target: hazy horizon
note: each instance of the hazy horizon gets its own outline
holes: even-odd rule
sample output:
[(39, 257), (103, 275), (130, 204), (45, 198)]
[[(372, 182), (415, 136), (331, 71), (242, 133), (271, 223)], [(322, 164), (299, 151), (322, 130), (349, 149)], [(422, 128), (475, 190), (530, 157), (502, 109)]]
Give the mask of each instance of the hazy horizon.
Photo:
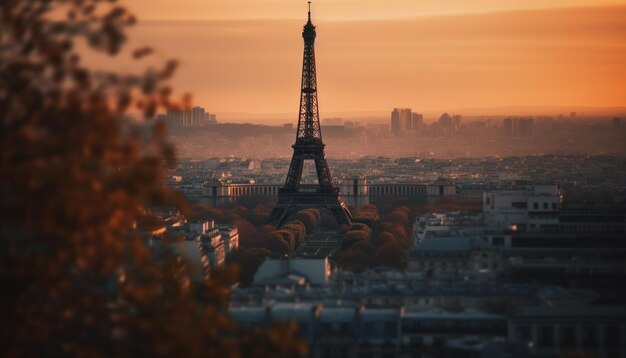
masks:
[[(324, 12), (324, 4), (314, 5), (314, 21), (317, 27), (316, 54), (321, 118), (363, 116), (385, 117), (395, 107), (408, 107), (429, 117), (445, 112), (459, 112), (463, 115), (475, 115), (486, 109), (489, 115), (567, 114), (571, 111), (585, 112), (585, 108), (603, 112), (609, 109), (626, 112), (626, 92), (623, 80), (626, 76), (626, 5), (581, 7), (578, 1), (572, 6), (534, 9), (516, 8), (404, 18), (370, 20), (365, 16), (354, 16), (354, 20), (332, 20), (334, 15)], [(172, 16), (167, 20), (141, 20), (153, 18), (158, 14), (136, 9), (141, 21), (129, 34), (131, 48), (148, 45), (157, 49), (150, 61), (156, 64), (170, 58), (178, 59), (181, 64), (172, 84), (176, 92), (190, 92), (195, 103), (226, 121), (262, 120), (272, 124), (297, 121), (302, 53), (301, 29), (306, 16), (306, 4), (297, 4), (300, 19), (212, 20), (193, 20)], [(104, 66), (139, 68), (146, 65), (129, 59), (128, 52), (113, 61), (95, 56), (87, 59)], [(497, 113), (502, 108), (516, 108), (528, 113)]]
[[(438, 120), (443, 113), (458, 114), (467, 119), (475, 119), (501, 117), (521, 117), (525, 116), (540, 117), (557, 117), (561, 115), (569, 119), (571, 112), (575, 112), (578, 119), (603, 117), (626, 116), (626, 107), (591, 107), (569, 106), (529, 106), (506, 106), (487, 108), (457, 108), (439, 109), (417, 112), (424, 115), (424, 119), (427, 123)], [(235, 112), (216, 112), (220, 123), (228, 122), (233, 123), (246, 123), (266, 125), (282, 125), (290, 122), (297, 123), (298, 112), (295, 110), (290, 113), (257, 113)], [(331, 112), (327, 113), (322, 113), (320, 118), (324, 126), (324, 119), (339, 118), (350, 121), (355, 120), (367, 123), (372, 122), (389, 121), (391, 108), (387, 110)], [(395, 106), (402, 109), (408, 106)], [(203, 106), (200, 102), (193, 105)]]

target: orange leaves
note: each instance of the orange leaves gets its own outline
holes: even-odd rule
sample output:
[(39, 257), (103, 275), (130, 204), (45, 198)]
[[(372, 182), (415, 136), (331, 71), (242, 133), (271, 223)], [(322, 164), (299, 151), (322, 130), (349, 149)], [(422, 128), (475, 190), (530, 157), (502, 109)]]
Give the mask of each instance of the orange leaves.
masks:
[(370, 204), (357, 209), (353, 212), (357, 218), (345, 235), (338, 257), (338, 263), (343, 266), (361, 269), (379, 265), (403, 268), (406, 263), (406, 251), (410, 244), (410, 240), (406, 232), (406, 227), (409, 223), (409, 209), (405, 207), (398, 207), (385, 217), (385, 221), (381, 221), (376, 206)]
[[(80, 65), (80, 54), (73, 43), (86, 39), (89, 49), (115, 55), (124, 45), (126, 27), (135, 23), (135, 18), (122, 9), (97, 0), (10, 1), (0, 17), (3, 46), (0, 56), (0, 165), (3, 174), (0, 180), (2, 234), (0, 238), (0, 280), (8, 284), (0, 295), (0, 306), (5, 308), (0, 334), (10, 346), (0, 348), (0, 355), (17, 356), (45, 355), (138, 356), (163, 354), (183, 356), (245, 356), (239, 334), (224, 310), (237, 271), (212, 272), (213, 280), (200, 283), (192, 282), (192, 267), (170, 251), (169, 241), (148, 247), (142, 234), (153, 225), (144, 209), (153, 206), (174, 206), (186, 213), (186, 203), (181, 196), (166, 189), (164, 183), (165, 170), (174, 163), (174, 150), (168, 142), (163, 124), (156, 122), (151, 132), (142, 127), (153, 123), (127, 117), (129, 110), (142, 109), (144, 117), (152, 117), (159, 107), (191, 106), (191, 95), (185, 95), (178, 104), (170, 102), (171, 89), (164, 83), (175, 73), (177, 62), (169, 60), (162, 69), (136, 74), (97, 71)], [(256, 332), (255, 335), (282, 335), (290, 340), (281, 349), (288, 353), (301, 351), (302, 343), (290, 332)], [(52, 21), (47, 10), (59, 6), (68, 7), (67, 18)], [(251, 338), (261, 356), (271, 356), (274, 345), (264, 345)], [(139, 59), (153, 51), (148, 48), (139, 48), (132, 54)]]

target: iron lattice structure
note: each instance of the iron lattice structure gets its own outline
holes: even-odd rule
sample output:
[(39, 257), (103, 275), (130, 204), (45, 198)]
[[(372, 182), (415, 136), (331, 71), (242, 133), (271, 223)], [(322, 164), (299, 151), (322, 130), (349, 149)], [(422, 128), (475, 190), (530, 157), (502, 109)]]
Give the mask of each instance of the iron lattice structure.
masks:
[[(330, 211), (339, 225), (348, 225), (353, 221), (350, 213), (333, 183), (331, 174), (325, 156), (319, 118), (314, 44), (316, 35), (315, 26), (311, 23), (310, 1), (309, 4), (308, 20), (303, 29), (304, 49), (299, 116), (295, 143), (292, 147), (294, 151), (285, 183), (283, 187), (279, 189), (278, 202), (268, 219), (268, 223), (278, 227), (292, 214), (302, 209), (311, 208), (326, 209)], [(301, 178), (305, 160), (314, 160), (318, 181), (317, 185), (301, 185)]]

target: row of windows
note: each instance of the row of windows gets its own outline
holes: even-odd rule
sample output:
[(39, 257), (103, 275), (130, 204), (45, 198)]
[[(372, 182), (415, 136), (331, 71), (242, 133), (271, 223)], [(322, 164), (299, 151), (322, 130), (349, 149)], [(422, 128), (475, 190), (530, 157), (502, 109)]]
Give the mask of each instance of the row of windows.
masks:
[(239, 187), (231, 187), (231, 195), (235, 196), (256, 195), (277, 195), (278, 191), (278, 186), (243, 186)]
[(427, 195), (427, 187), (423, 186), (388, 186), (370, 186), (369, 190), (372, 195)]
[[(375, 195), (408, 195), (425, 196), (428, 194), (426, 186), (394, 186), (383, 185), (379, 186), (371, 186), (369, 189), (370, 194)], [(277, 195), (278, 191), (278, 186), (230, 186), (230, 195), (234, 196), (257, 195)]]
[[(511, 205), (513, 208), (522, 209), (527, 209), (528, 204), (526, 203), (528, 202), (512, 202)], [(551, 206), (549, 202), (544, 202), (542, 206), (543, 210), (547, 210), (551, 208), (553, 210), (557, 210), (558, 206), (556, 202), (551, 203)], [(535, 201), (532, 205), (534, 210), (539, 210), (540, 208), (540, 203), (536, 202)], [(489, 203), (487, 200), (487, 204)]]
[[(551, 203), (551, 209), (553, 210), (557, 210), (558, 205), (556, 204), (558, 203), (555, 202)], [(545, 202), (543, 204), (543, 209), (545, 210), (549, 209), (549, 203)], [(535, 210), (539, 209), (539, 203), (535, 202), (533, 204), (533, 209), (535, 209)]]

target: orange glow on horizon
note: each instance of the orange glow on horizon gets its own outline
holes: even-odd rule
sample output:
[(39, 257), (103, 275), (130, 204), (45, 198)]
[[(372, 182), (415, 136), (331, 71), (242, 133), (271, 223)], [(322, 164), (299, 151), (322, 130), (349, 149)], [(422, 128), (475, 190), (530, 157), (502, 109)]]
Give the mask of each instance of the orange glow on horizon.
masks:
[[(607, 1), (600, 3), (608, 6), (579, 7), (588, 1), (564, 0), (548, 3), (559, 8), (547, 8), (544, 1), (484, 1), (460, 2), (455, 0), (415, 2), (408, 0), (393, 0), (377, 18), (373, 13), (388, 2), (325, 1), (313, 2), (314, 21), (317, 27), (316, 55), (320, 93), (320, 111), (322, 118), (345, 113), (384, 113), (394, 107), (410, 107), (419, 112), (473, 108), (520, 106), (626, 107), (626, 1)], [(177, 58), (182, 65), (173, 82), (176, 90), (192, 92), (195, 103), (224, 118), (244, 118), (248, 115), (283, 122), (297, 113), (302, 50), (301, 28), (306, 16), (306, 2), (278, 0), (263, 3), (249, 0), (212, 1), (184, 0), (173, 3), (160, 0), (151, 2), (149, 8), (143, 1), (131, 0), (127, 5), (139, 16), (140, 24), (130, 32), (132, 46), (149, 45), (157, 49), (157, 58)], [(185, 21), (194, 18), (211, 18), (215, 20)], [(436, 16), (420, 16), (420, 12), (428, 12)], [(349, 9), (354, 9), (354, 16), (349, 18)], [(258, 20), (232, 20), (238, 17)], [(272, 20), (270, 15), (284, 20)]]

